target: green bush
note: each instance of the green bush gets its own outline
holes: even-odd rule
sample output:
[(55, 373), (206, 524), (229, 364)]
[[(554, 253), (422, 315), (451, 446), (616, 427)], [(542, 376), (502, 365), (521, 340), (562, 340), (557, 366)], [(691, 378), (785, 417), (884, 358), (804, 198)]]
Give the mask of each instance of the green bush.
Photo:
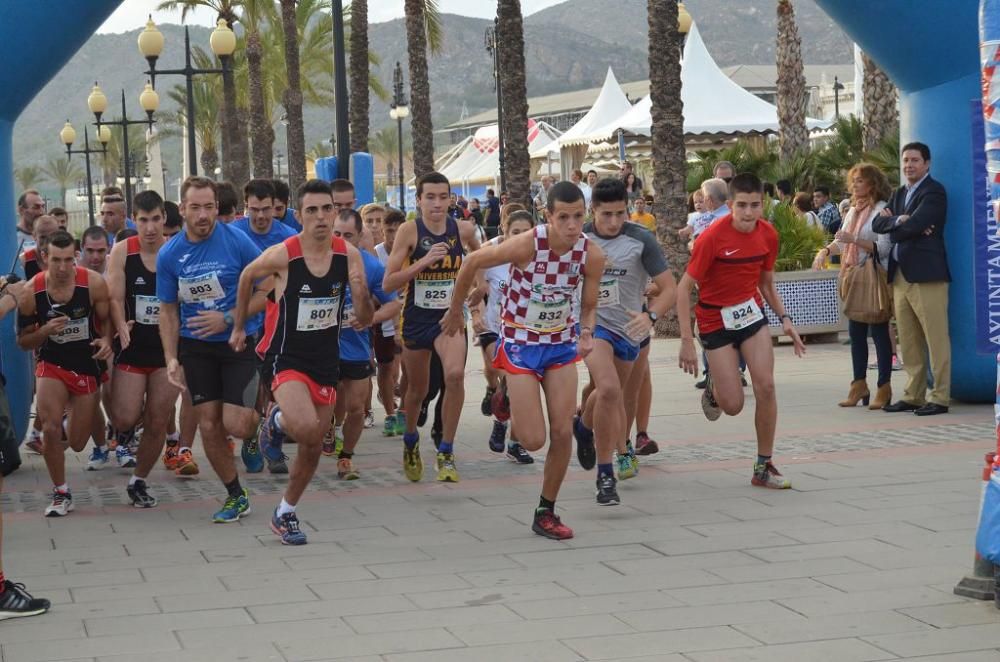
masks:
[(819, 249), (828, 243), (828, 237), (823, 229), (809, 224), (805, 219), (798, 217), (788, 203), (773, 205), (771, 220), (773, 225), (779, 234), (779, 250), (775, 270), (779, 272), (809, 269)]

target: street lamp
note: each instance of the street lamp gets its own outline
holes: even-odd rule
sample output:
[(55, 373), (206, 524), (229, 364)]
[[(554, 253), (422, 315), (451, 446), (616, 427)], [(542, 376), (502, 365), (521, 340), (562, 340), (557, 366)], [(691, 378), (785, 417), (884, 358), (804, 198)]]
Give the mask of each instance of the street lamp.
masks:
[(505, 152), (505, 136), (503, 120), (503, 99), (499, 76), (500, 58), (499, 52), (498, 29), (499, 18), (495, 17), (493, 25), (486, 28), (484, 42), (486, 50), (491, 54), (493, 61), (492, 73), (497, 100), (498, 151), (500, 187), (501, 192), (506, 191)]
[(839, 95), (840, 91), (844, 90), (845, 86), (841, 83), (836, 75), (835, 80), (832, 88), (834, 93), (835, 109), (835, 119), (840, 119), (839, 102)]
[(139, 97), (140, 105), (146, 114), (146, 120), (132, 120), (127, 117), (124, 89), (121, 93), (121, 118), (111, 121), (101, 119), (107, 108), (107, 98), (96, 83), (88, 99), (88, 107), (95, 116), (99, 137), (105, 130), (110, 139), (109, 125), (122, 127), (122, 154), (124, 177), (126, 212), (130, 214), (132, 202), (131, 171), (128, 135), (128, 126), (133, 125), (147, 125), (151, 131), (154, 121), (154, 114), (158, 107), (159, 97), (148, 81)]
[[(227, 77), (231, 75), (231, 58), (236, 46), (236, 37), (224, 19), (220, 18), (210, 37), (210, 46), (213, 53), (218, 56), (222, 64), (222, 69), (211, 68), (203, 69), (193, 67), (189, 33), (189, 28), (185, 25), (185, 65), (184, 69), (156, 70), (156, 63), (164, 47), (164, 38), (150, 16), (145, 28), (139, 35), (138, 44), (140, 52), (149, 64), (149, 70), (145, 72), (150, 78), (151, 84), (155, 87), (155, 76), (160, 75), (180, 75), (186, 78), (186, 111), (189, 171), (189, 175), (197, 175), (197, 152), (195, 128), (193, 81), (194, 75), (211, 74), (222, 74), (225, 86)], [(232, 120), (235, 109), (229, 107), (230, 97), (224, 94), (224, 105), (222, 117), (224, 138), (230, 146), (233, 140)]]
[(90, 154), (105, 154), (107, 150), (106, 145), (110, 141), (111, 133), (107, 126), (102, 126), (98, 131), (98, 139), (101, 144), (101, 149), (91, 149), (89, 143), (89, 131), (84, 130), (85, 145), (84, 149), (71, 149), (76, 137), (76, 132), (68, 119), (59, 134), (60, 140), (66, 147), (67, 158), (71, 159), (73, 154), (81, 154), (85, 155), (86, 171), (86, 191), (90, 223), (91, 227), (96, 224), (90, 158)]
[(397, 61), (393, 77), (393, 98), (390, 113), (390, 118), (397, 121), (398, 135), (398, 146), (399, 166), (398, 170), (399, 190), (399, 209), (405, 213), (405, 193), (403, 151), (403, 121), (409, 114), (408, 103), (404, 95), (402, 65)]

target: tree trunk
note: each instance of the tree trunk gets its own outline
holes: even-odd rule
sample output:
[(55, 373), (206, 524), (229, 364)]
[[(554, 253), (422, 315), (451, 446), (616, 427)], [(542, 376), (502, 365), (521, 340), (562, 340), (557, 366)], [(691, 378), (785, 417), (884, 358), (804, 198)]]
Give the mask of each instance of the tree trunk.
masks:
[(262, 70), (262, 48), (259, 31), (247, 29), (246, 52), (248, 68), (250, 107), (250, 132), (252, 139), (253, 175), (258, 178), (273, 178), (272, 155), (274, 132), (266, 118)]
[(404, 5), (406, 20), (407, 43), (411, 96), (411, 127), (413, 138), (414, 171), (416, 177), (434, 171), (433, 123), (431, 118), (430, 87), (427, 60), (427, 44), (424, 14), (424, 0), (405, 0)]
[(349, 65), (350, 89), (349, 93), (351, 152), (369, 152), (368, 140), (370, 131), (369, 118), (369, 54), (367, 0), (352, 0), (351, 12), (350, 59)]
[(202, 147), (202, 151), (200, 161), (200, 165), (202, 169), (202, 175), (211, 179), (221, 179), (214, 173), (219, 164), (219, 156), (217, 151), (214, 147), (210, 149)]
[(298, 32), (295, 7), (296, 0), (280, 0), (284, 41), (285, 58), (288, 84), (284, 94), (284, 103), (287, 125), (289, 185), (291, 191), (297, 191), (306, 178), (305, 145), (303, 110), (303, 99), (301, 89), (301, 76), (299, 58)]
[(808, 149), (808, 133), (805, 120), (808, 98), (801, 51), (801, 40), (798, 34), (793, 7), (790, 0), (779, 0), (777, 7), (777, 28), (776, 61), (778, 77), (777, 82), (777, 108), (780, 130), (780, 155), (783, 160), (792, 158), (796, 154)]
[(523, 22), (520, 0), (498, 0), (498, 12), (499, 82), (504, 113), (503, 130), (505, 157), (506, 182), (510, 201), (521, 202), (531, 209), (530, 159), (527, 133), (528, 113), (525, 68)]
[(237, 94), (234, 75), (232, 71), (232, 57), (227, 66), (227, 70), (223, 75), (223, 116), (222, 120), (223, 158), (223, 173), (228, 180), (239, 186), (249, 179), (249, 156), (245, 118), (241, 124), (241, 114), (237, 107)]
[[(686, 158), (683, 127), (683, 104), (681, 100), (681, 67), (682, 37), (678, 30), (678, 0), (648, 0), (648, 59), (649, 63), (652, 125), (651, 135), (654, 199), (652, 211), (657, 220), (657, 236), (675, 276), (679, 279), (686, 268), (689, 256), (685, 244), (678, 235), (678, 231), (686, 225)], [(672, 310), (656, 325), (657, 336), (679, 336), (676, 311)]]
[(862, 53), (864, 74), (863, 85), (863, 100), (864, 118), (862, 130), (863, 148), (866, 152), (876, 149), (885, 137), (898, 130), (897, 92), (895, 87), (888, 77), (867, 54)]
[(249, 132), (249, 111), (245, 108), (237, 106), (233, 123), (233, 128), (236, 138), (232, 152), (235, 166), (233, 177), (234, 182), (247, 182), (251, 177), (250, 157), (251, 151)]

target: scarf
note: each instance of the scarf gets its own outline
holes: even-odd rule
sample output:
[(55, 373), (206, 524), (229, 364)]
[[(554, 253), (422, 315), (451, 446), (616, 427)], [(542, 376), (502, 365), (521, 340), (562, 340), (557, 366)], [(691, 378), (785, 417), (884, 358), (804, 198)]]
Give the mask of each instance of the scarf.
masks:
[[(873, 204), (868, 200), (859, 200), (855, 206), (851, 208), (851, 222), (845, 230), (857, 239), (858, 233), (864, 226), (870, 213)], [(846, 245), (842, 257), (842, 267), (848, 267), (858, 265), (858, 256), (859, 248), (856, 241)]]

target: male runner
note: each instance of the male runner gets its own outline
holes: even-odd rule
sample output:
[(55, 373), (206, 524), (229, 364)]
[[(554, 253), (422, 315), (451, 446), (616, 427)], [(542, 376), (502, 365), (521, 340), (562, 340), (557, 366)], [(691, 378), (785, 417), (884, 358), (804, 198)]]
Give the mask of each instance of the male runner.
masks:
[[(259, 254), (259, 250), (243, 232), (216, 220), (217, 205), (214, 181), (192, 175), (181, 186), (182, 212), (185, 218), (184, 230), (160, 249), (156, 264), (157, 284), (156, 295), (160, 302), (160, 332), (168, 378), (171, 384), (190, 392), (207, 457), (215, 472), (226, 488), (228, 496), (222, 508), (213, 515), (213, 521), (220, 523), (233, 522), (250, 513), (249, 493), (241, 485), (226, 435), (244, 439), (252, 439), (260, 417), (253, 408), (256, 401), (258, 380), (256, 360), (252, 350), (234, 351), (228, 343), (234, 320), (233, 312), (239, 275)], [(259, 331), (268, 283), (264, 280), (252, 301), (246, 331), (251, 334)]]
[(60, 228), (56, 219), (50, 215), (43, 215), (35, 219), (32, 235), (34, 242), (34, 246), (24, 251), (21, 256), (26, 279), (30, 279), (45, 269), (45, 265), (41, 257), (41, 249), (47, 242), (49, 237)]
[[(165, 441), (167, 425), (180, 391), (168, 381), (162, 346), (158, 331), (160, 303), (156, 296), (156, 263), (158, 252), (165, 242), (162, 230), (165, 217), (162, 198), (154, 190), (139, 192), (134, 198), (133, 209), (138, 235), (117, 243), (112, 250), (107, 271), (111, 300), (111, 316), (119, 339), (112, 387), (110, 412), (114, 428), (121, 430), (132, 429), (141, 419), (143, 427), (134, 471), (128, 482), (127, 494), (134, 507), (149, 508), (157, 506), (157, 500), (148, 493), (146, 483), (149, 473), (155, 465)], [(187, 449), (183, 454), (188, 475), (198, 472), (195, 464), (192, 470), (191, 451)]]
[[(547, 193), (546, 224), (470, 255), (461, 268), (446, 317), (442, 322), (443, 331), (454, 339), (464, 327), (462, 306), (478, 270), (510, 262), (510, 277), (501, 306), (501, 338), (494, 365), (507, 372), (507, 385), (517, 440), (529, 451), (539, 451), (547, 441), (539, 387), (544, 391), (549, 423), (550, 446), (546, 458), (540, 499), (531, 530), (540, 535), (559, 540), (571, 538), (574, 532), (554, 514), (554, 505), (572, 453), (571, 418), (576, 405), (577, 381), (576, 361), (587, 357), (594, 348), (593, 329), (600, 277), (604, 268), (604, 257), (600, 247), (581, 232), (586, 213), (582, 190), (568, 181), (554, 184)], [(574, 298), (582, 279), (580, 327), (574, 316)]]
[[(619, 179), (605, 178), (594, 183), (591, 196), (593, 220), (584, 227), (584, 233), (605, 252), (606, 260), (598, 301), (594, 350), (586, 360), (595, 389), (585, 403), (583, 415), (574, 421), (578, 458), (583, 469), (593, 467), (595, 422), (597, 442), (597, 504), (614, 505), (620, 503), (616, 487), (613, 452), (618, 447), (619, 479), (632, 478), (638, 470), (633, 448), (624, 448), (627, 432), (623, 391), (640, 354), (640, 342), (648, 336), (655, 321), (674, 306), (676, 285), (661, 248), (652, 234), (637, 224), (628, 222), (628, 198), (624, 183)], [(651, 277), (659, 292), (644, 313), (644, 292)]]
[(698, 361), (690, 321), (690, 296), (694, 286), (698, 285), (697, 321), (701, 343), (707, 354), (708, 382), (702, 397), (703, 410), (710, 421), (718, 420), (721, 411), (735, 417), (745, 405), (739, 367), (741, 354), (749, 369), (756, 402), (755, 423), (758, 450), (751, 481), (753, 485), (776, 489), (789, 489), (792, 483), (777, 470), (771, 460), (777, 419), (777, 406), (773, 370), (774, 356), (767, 318), (761, 307), (764, 300), (781, 319), (784, 333), (792, 339), (796, 356), (803, 356), (805, 348), (774, 285), (773, 271), (778, 252), (779, 234), (761, 215), (763, 208), (763, 187), (759, 177), (750, 173), (741, 173), (730, 180), (728, 204), (732, 212), (713, 223), (695, 243), (690, 261), (677, 289), (677, 311), (682, 339), (678, 365), (686, 372), (697, 377)]
[(270, 179), (251, 179), (244, 187), (243, 193), (245, 201), (246, 216), (233, 222), (233, 226), (244, 232), (255, 244), (262, 251), (279, 243), (296, 234), (295, 230), (273, 217), (274, 194), (274, 188)]
[(37, 415), (41, 420), (45, 463), (54, 486), (52, 502), (44, 511), (47, 517), (64, 516), (74, 509), (71, 492), (66, 480), (62, 420), (67, 407), (70, 411), (66, 433), (69, 446), (76, 452), (83, 451), (91, 432), (91, 419), (99, 403), (99, 383), (104, 373), (103, 362), (112, 356), (111, 330), (107, 284), (98, 274), (76, 265), (75, 242), (69, 232), (57, 231), (50, 237), (48, 246), (43, 252), (47, 270), (32, 278), (19, 301), (18, 344), (22, 349), (39, 351), (35, 374), (37, 381)]
[(418, 417), (428, 388), (431, 349), (436, 350), (441, 359), (446, 389), (443, 408), (443, 437), (436, 456), (437, 481), (456, 482), (460, 479), (454, 462), (453, 445), (464, 400), (464, 375), (467, 347), (464, 337), (442, 334), (440, 322), (451, 302), (455, 279), (462, 264), (465, 242), (474, 250), (480, 248), (474, 226), (466, 221), (457, 221), (447, 216), (451, 185), (444, 175), (432, 171), (417, 178), (416, 197), (420, 214), (413, 224), (404, 223), (397, 233), (387, 266), (383, 288), (388, 294), (406, 286), (402, 319), (403, 363), (408, 385), (404, 397), (406, 416), (406, 431), (403, 436), (404, 446), (403, 467), (408, 479), (415, 482), (422, 479), (423, 466), (419, 451)]
[(363, 206), (360, 211), (365, 228), (365, 232), (372, 241), (374, 245), (381, 244), (384, 240), (382, 229), (384, 218), (387, 211), (385, 207), (376, 203), (370, 203)]
[[(401, 434), (405, 431), (405, 416), (399, 416), (396, 407), (396, 387), (399, 382), (400, 362), (398, 356), (401, 351), (396, 339), (396, 324), (398, 318), (387, 320), (380, 325), (373, 326), (373, 349), (377, 366), (377, 379), (379, 398), (385, 411), (383, 435), (389, 437)], [(375, 246), (375, 253), (383, 267), (387, 264), (398, 229), (406, 220), (405, 214), (397, 209), (390, 208), (385, 211), (380, 228), (380, 234), (385, 240)]]
[(275, 284), (267, 306), (265, 332), (256, 350), (266, 361), (262, 372), (278, 405), (270, 409), (266, 423), (274, 440), (280, 444), (286, 435), (296, 440), (298, 449), (283, 499), (272, 515), (270, 526), (284, 544), (301, 545), (307, 542), (296, 515), (296, 507), (318, 464), (323, 436), (328, 429), (337, 397), (340, 322), (349, 284), (354, 306), (354, 316), (362, 325), (371, 322), (372, 309), (360, 253), (343, 239), (331, 237), (334, 214), (331, 186), (323, 180), (312, 179), (299, 188), (297, 219), (304, 227), (299, 234), (269, 249), (247, 266), (240, 277), (235, 323), (230, 339), (234, 351), (242, 353), (246, 337), (245, 324), (255, 280), (265, 279)]
[(303, 229), (300, 224), (296, 219), (294, 212), (295, 210), (288, 207), (290, 192), (289, 185), (284, 180), (278, 179), (271, 180), (275, 193), (273, 208), (274, 219), (282, 222), (290, 227), (298, 233)]

